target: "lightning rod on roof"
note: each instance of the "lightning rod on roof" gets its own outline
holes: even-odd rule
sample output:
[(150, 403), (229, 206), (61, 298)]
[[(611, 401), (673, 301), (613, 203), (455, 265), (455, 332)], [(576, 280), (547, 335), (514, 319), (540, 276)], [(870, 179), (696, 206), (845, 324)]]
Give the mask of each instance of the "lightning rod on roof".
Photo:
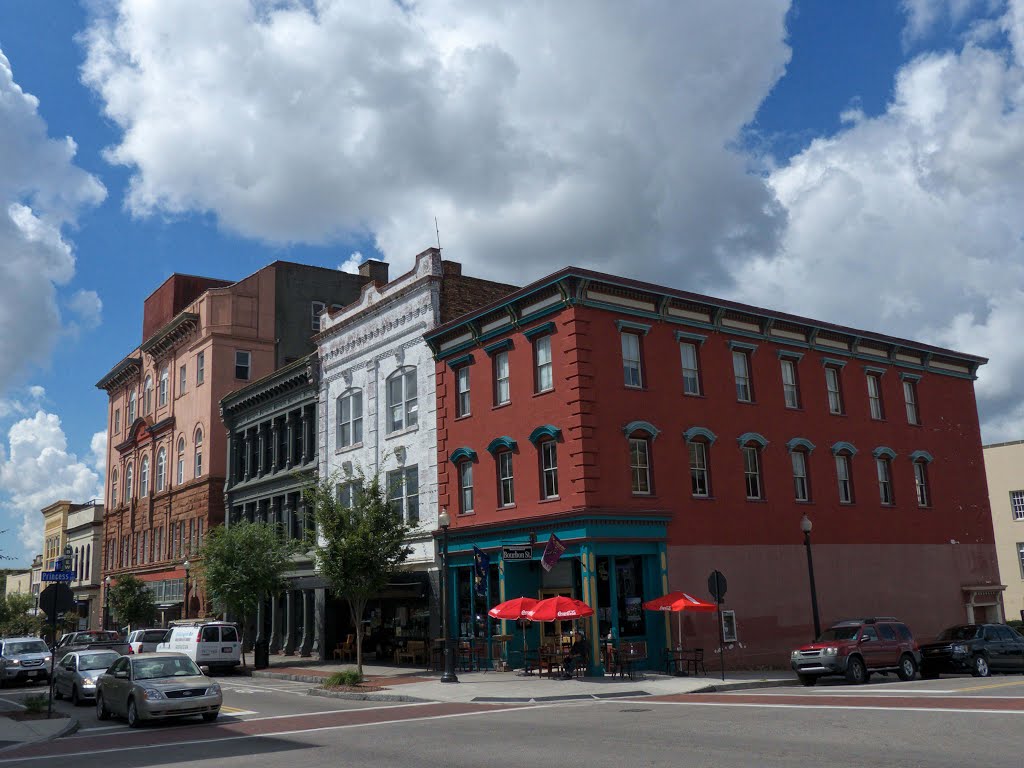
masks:
[(436, 232), (438, 250), (441, 251), (441, 245), (440, 241), (438, 225), (436, 216), (434, 217), (435, 225), (435, 234)]

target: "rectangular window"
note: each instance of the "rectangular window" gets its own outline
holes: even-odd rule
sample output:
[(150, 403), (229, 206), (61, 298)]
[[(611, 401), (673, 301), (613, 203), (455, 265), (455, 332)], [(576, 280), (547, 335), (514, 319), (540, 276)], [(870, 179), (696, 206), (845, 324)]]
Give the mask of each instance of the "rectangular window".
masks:
[(503, 507), (510, 506), (515, 503), (514, 494), (513, 463), (513, 457), (512, 452), (507, 449), (498, 453), (497, 457), (499, 489), (499, 505)]
[(621, 337), (621, 344), (625, 386), (633, 388), (642, 388), (641, 346), (640, 337), (637, 333), (622, 332)]
[(852, 503), (852, 490), (849, 459), (846, 455), (840, 454), (835, 457), (839, 499), (840, 503)]
[(537, 338), (534, 342), (535, 377), (535, 389), (537, 393), (553, 390), (553, 371), (551, 341), (550, 334)]
[(542, 478), (542, 494), (545, 499), (555, 498), (559, 496), (558, 481), (557, 456), (557, 443), (552, 439), (540, 443)]
[(831, 414), (839, 415), (843, 413), (843, 405), (840, 384), (839, 370), (833, 366), (825, 366), (825, 372), (828, 396), (829, 410)]
[(458, 464), (459, 490), (460, 514), (468, 514), (473, 512), (473, 469), (472, 462), (468, 460), (464, 460)]
[(362, 393), (359, 389), (344, 394), (339, 398), (338, 413), (337, 438), (338, 446), (343, 448), (362, 443), (362, 423), (363, 419), (362, 408)]
[(750, 374), (749, 359), (748, 352), (734, 350), (732, 354), (737, 400), (741, 402), (753, 402)]
[(493, 359), (495, 386), (495, 405), (501, 405), (510, 402), (510, 385), (509, 362), (509, 355), (508, 351), (501, 351), (496, 354)]
[(336, 485), (336, 494), (337, 500), (342, 507), (350, 508), (357, 502), (359, 491), (359, 483), (355, 481), (340, 483)]
[(189, 523), (189, 532), (188, 545), (190, 554), (195, 551), (196, 543), (196, 537), (195, 520), (190, 518)]
[(187, 381), (187, 366), (183, 364), (179, 369), (179, 389), (178, 394), (180, 395), (186, 391)]
[(113, 434), (120, 434), (120, 409), (115, 409), (114, 413), (113, 424)]
[(397, 372), (388, 379), (387, 386), (387, 403), (389, 411), (389, 433), (415, 426), (418, 420), (418, 409), (416, 369), (410, 369), (403, 372)]
[(791, 452), (791, 459), (793, 471), (794, 485), (794, 496), (796, 501), (801, 501), (805, 502), (810, 500), (807, 468), (806, 455), (802, 450), (795, 450)]
[(169, 368), (166, 366), (161, 370), (159, 378), (158, 401), (158, 406), (166, 406), (168, 401), (169, 387)]
[(869, 399), (870, 414), (872, 419), (881, 421), (884, 417), (883, 405), (881, 395), (880, 377), (876, 374), (869, 373), (867, 376), (867, 384)]
[(1014, 521), (1024, 521), (1024, 490), (1017, 490), (1015, 491), (1011, 491), (1010, 495), (1012, 512)]
[(204, 382), (205, 370), (205, 352), (198, 352), (196, 359), (196, 382), (198, 386)]
[(682, 366), (684, 390), (684, 394), (691, 395), (701, 395), (698, 355), (696, 344), (685, 342), (681, 342), (680, 347)]
[(651, 493), (651, 484), (648, 440), (644, 438), (631, 438), (629, 442), (632, 485), (632, 493), (639, 495), (647, 495)]
[(796, 372), (796, 364), (793, 360), (787, 359), (780, 360), (784, 393), (785, 407), (794, 409), (800, 407), (799, 394)]
[(204, 522), (202, 518), (197, 519), (197, 545), (201, 548), (203, 544), (203, 540)]
[(317, 301), (313, 301), (311, 304), (311, 330), (319, 333), (321, 325), (321, 315), (324, 311), (326, 307), (325, 303)]
[(904, 380), (902, 383), (906, 409), (907, 420), (909, 424), (917, 425), (920, 424), (917, 405), (916, 382), (909, 380)]
[(1018, 554), (1019, 562), (1021, 570), (1021, 576), (1024, 580), (1024, 543), (1017, 543), (1018, 550)]
[(705, 444), (701, 442), (690, 442), (688, 446), (692, 495), (696, 497), (709, 497), (709, 478), (706, 448)]
[(891, 505), (893, 502), (890, 461), (886, 458), (880, 457), (876, 459), (877, 474), (879, 486), (880, 503), (884, 505)]
[(251, 360), (251, 352), (242, 350), (236, 350), (235, 355), (235, 378), (241, 380), (249, 380), (250, 376)]
[(759, 452), (757, 448), (753, 446), (744, 446), (742, 449), (744, 461), (746, 499), (751, 500), (758, 500), (762, 498), (762, 490), (760, 474), (759, 457)]
[(926, 464), (922, 461), (915, 461), (914, 465), (915, 483), (918, 506), (923, 507), (929, 506), (930, 495), (929, 491)]
[(162, 526), (155, 530), (154, 553), (154, 560), (163, 560), (162, 541), (163, 537), (162, 534), (163, 530)]
[(468, 365), (463, 365), (456, 370), (456, 416), (459, 417), (465, 416), (470, 414), (471, 403), (470, 394), (470, 371)]

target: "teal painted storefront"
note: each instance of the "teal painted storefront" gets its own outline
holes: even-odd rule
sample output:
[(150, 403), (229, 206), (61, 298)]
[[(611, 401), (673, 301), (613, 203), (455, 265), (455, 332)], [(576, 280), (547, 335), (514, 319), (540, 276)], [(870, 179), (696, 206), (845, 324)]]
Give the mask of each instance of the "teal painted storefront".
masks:
[[(522, 661), (523, 633), (515, 621), (497, 621), (486, 618), (487, 609), (498, 602), (522, 596), (537, 598), (564, 593), (583, 601), (595, 609), (595, 616), (577, 622), (576, 627), (585, 632), (590, 648), (590, 674), (604, 674), (602, 649), (610, 634), (613, 642), (642, 641), (647, 643), (649, 665), (660, 665), (661, 651), (667, 644), (667, 623), (664, 615), (642, 610), (641, 603), (667, 592), (666, 551), (667, 517), (584, 513), (551, 520), (449, 529), (449, 585), (446, 603), (454, 635), (469, 637), (475, 625), (477, 638), (485, 637), (490, 650), (493, 635), (512, 635), (506, 646), (506, 657), (517, 667)], [(491, 558), (486, 588), (487, 598), (472, 595), (474, 545)], [(526, 645), (531, 651), (558, 639), (555, 624), (529, 623), (526, 630)], [(552, 532), (566, 547), (557, 565), (549, 572), (540, 565), (544, 550)], [(502, 561), (502, 545), (534, 544), (530, 561)], [(570, 626), (564, 622), (560, 632), (566, 633)]]

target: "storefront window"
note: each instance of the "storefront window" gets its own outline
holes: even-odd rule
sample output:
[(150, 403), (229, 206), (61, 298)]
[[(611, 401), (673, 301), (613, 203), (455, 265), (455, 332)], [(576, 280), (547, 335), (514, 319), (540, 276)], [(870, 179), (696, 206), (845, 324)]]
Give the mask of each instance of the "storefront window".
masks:
[(616, 557), (615, 562), (615, 569), (618, 609), (618, 634), (620, 638), (631, 636), (640, 636), (646, 634), (645, 612), (642, 606), (644, 592), (642, 558), (638, 557)]

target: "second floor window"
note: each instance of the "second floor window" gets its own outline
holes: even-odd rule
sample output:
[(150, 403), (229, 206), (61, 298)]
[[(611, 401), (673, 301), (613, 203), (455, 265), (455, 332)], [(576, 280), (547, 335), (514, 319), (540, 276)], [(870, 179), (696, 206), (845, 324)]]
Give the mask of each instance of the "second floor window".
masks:
[(692, 495), (698, 497), (709, 497), (709, 477), (706, 446), (703, 442), (694, 441), (688, 444), (689, 463), (690, 467)]
[(753, 402), (753, 397), (749, 365), (750, 361), (748, 353), (742, 351), (734, 350), (732, 354), (735, 383), (737, 400), (741, 402)]
[(157, 493), (164, 491), (166, 482), (167, 458), (166, 449), (162, 448), (158, 451), (156, 465), (156, 482), (155, 489)]
[(633, 388), (642, 388), (641, 342), (639, 334), (624, 331), (621, 335), (621, 344), (625, 386)]
[(746, 498), (749, 500), (758, 500), (763, 498), (763, 491), (761, 482), (760, 453), (758, 447), (751, 445), (742, 446), (742, 451), (744, 464), (745, 486)]
[(843, 405), (840, 385), (839, 370), (833, 366), (826, 366), (825, 372), (828, 396), (829, 413), (838, 415), (843, 413)]
[(182, 394), (186, 391), (187, 385), (187, 366), (184, 364), (179, 367), (179, 388), (178, 395)]
[(114, 409), (113, 426), (113, 434), (120, 434), (120, 409)]
[(406, 428), (411, 428), (417, 424), (418, 416), (416, 368), (395, 372), (387, 381), (388, 432), (393, 432)]
[(137, 397), (134, 388), (130, 393), (128, 399), (128, 403), (126, 417), (126, 426), (130, 427), (136, 418), (136, 409)]
[(169, 389), (169, 369), (165, 366), (160, 373), (159, 380), (158, 401), (158, 405), (162, 407), (167, 405)]
[[(1013, 520), (1019, 522), (1024, 521), (1024, 490), (1016, 490), (1010, 492), (1011, 506)], [(116, 469), (114, 481), (116, 482)]]
[(838, 494), (840, 503), (848, 504), (853, 502), (853, 492), (849, 457), (845, 454), (836, 454), (835, 459), (838, 489)]
[(801, 450), (793, 450), (791, 453), (791, 460), (793, 472), (794, 488), (794, 497), (796, 501), (801, 501), (805, 502), (810, 500), (807, 464), (807, 457), (805, 452)]
[(510, 402), (510, 388), (509, 355), (508, 350), (499, 352), (494, 356), (493, 360), (495, 387), (495, 405), (501, 405)]
[(149, 474), (150, 464), (149, 457), (147, 456), (142, 459), (140, 467), (140, 489), (139, 493), (140, 497), (144, 497), (148, 496), (149, 488)]
[(204, 382), (205, 372), (205, 352), (198, 352), (196, 359), (196, 382), (198, 386)]
[(515, 504), (514, 490), (513, 467), (513, 453), (509, 450), (502, 450), (497, 455), (499, 506), (504, 507)]
[(917, 399), (916, 382), (909, 380), (904, 380), (902, 383), (906, 408), (907, 422), (914, 425), (920, 424), (917, 403)]
[(557, 443), (553, 438), (540, 443), (540, 449), (542, 484), (542, 498), (547, 499), (559, 497), (557, 455)]
[(930, 496), (926, 465), (924, 461), (918, 460), (913, 463), (914, 471), (916, 493), (918, 506), (923, 507), (929, 506), (930, 500)]
[(884, 505), (891, 505), (893, 502), (893, 497), (891, 475), (891, 467), (889, 459), (885, 457), (878, 457), (876, 460), (876, 468), (879, 487), (880, 503)]
[(551, 340), (551, 335), (545, 335), (538, 338), (534, 341), (535, 379), (535, 389), (537, 393), (553, 390), (553, 370)]
[(881, 391), (880, 377), (876, 374), (869, 373), (867, 376), (867, 387), (868, 391), (870, 415), (873, 420), (883, 420), (884, 414)]
[(680, 345), (684, 390), (684, 394), (691, 395), (701, 395), (698, 354), (696, 344), (687, 342), (681, 342)]
[(645, 438), (629, 438), (631, 479), (632, 493), (638, 495), (649, 495), (651, 491), (651, 474), (649, 448), (649, 440)]
[(251, 371), (251, 352), (243, 350), (236, 350), (235, 355), (235, 378), (241, 380), (249, 380)]
[(456, 416), (459, 417), (469, 415), (471, 411), (470, 386), (470, 370), (468, 365), (463, 365), (456, 370)]
[(195, 437), (195, 477), (199, 478), (202, 474), (203, 461), (202, 457), (203, 435), (202, 430), (197, 430)]
[(343, 448), (361, 443), (363, 438), (362, 433), (362, 390), (350, 390), (339, 397), (338, 404), (338, 411), (337, 440), (338, 446)]
[(388, 472), (386, 478), (389, 499), (395, 512), (410, 526), (415, 526), (419, 524), (418, 483), (418, 465), (408, 467)]
[(151, 413), (153, 404), (153, 382), (151, 377), (147, 376), (144, 383), (143, 392), (143, 413), (147, 414)]
[(125, 481), (123, 490), (122, 503), (128, 504), (133, 496), (133, 467), (130, 463), (126, 468), (125, 475)]
[(780, 362), (784, 394), (785, 407), (794, 409), (800, 407), (799, 393), (796, 370), (796, 363), (792, 360), (783, 358)]
[(458, 465), (459, 495), (459, 508), (460, 514), (467, 514), (472, 513), (474, 509), (473, 488), (473, 462), (467, 459), (462, 461)]
[(184, 483), (185, 449), (185, 442), (184, 437), (180, 437), (177, 444), (177, 463), (176, 484), (180, 485)]

